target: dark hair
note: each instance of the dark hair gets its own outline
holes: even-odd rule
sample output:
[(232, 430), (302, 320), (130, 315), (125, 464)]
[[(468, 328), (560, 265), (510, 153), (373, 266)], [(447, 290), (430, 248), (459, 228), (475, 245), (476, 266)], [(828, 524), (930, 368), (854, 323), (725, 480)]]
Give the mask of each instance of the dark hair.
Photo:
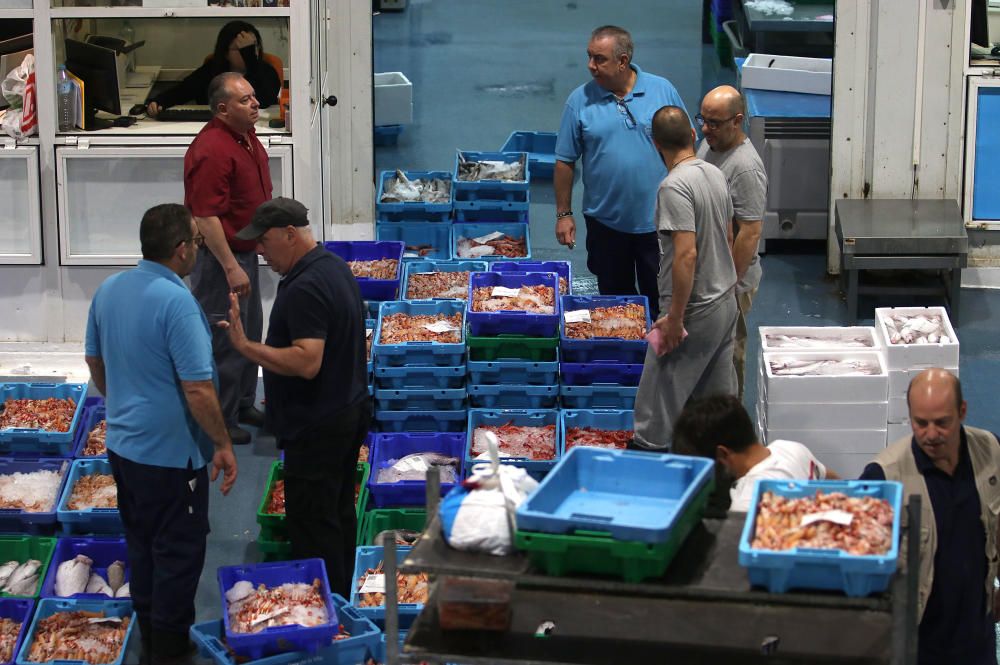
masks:
[(626, 30), (620, 27), (612, 25), (605, 25), (595, 29), (591, 35), (591, 41), (599, 38), (608, 37), (614, 38), (615, 42), (615, 46), (613, 52), (613, 56), (616, 62), (623, 54), (628, 55), (628, 62), (631, 63), (633, 55), (634, 47), (630, 33)]
[(674, 426), (672, 438), (672, 450), (677, 453), (696, 455), (715, 459), (715, 447), (720, 444), (735, 452), (742, 452), (758, 441), (754, 426), (747, 412), (738, 398), (730, 395), (717, 395), (689, 401), (683, 410)]
[(236, 20), (228, 23), (223, 26), (218, 34), (217, 39), (211, 61), (214, 74), (229, 71), (230, 67), (227, 55), (231, 44), (238, 34), (245, 31), (252, 32), (256, 38), (256, 53), (259, 60), (264, 52), (261, 35), (255, 26), (247, 22)]
[(657, 110), (652, 119), (652, 136), (655, 142), (664, 149), (677, 150), (693, 146), (693, 138), (691, 132), (691, 124), (686, 112), (680, 107), (667, 105)]
[(179, 204), (169, 203), (155, 206), (146, 211), (140, 223), (140, 239), (143, 258), (148, 260), (162, 262), (171, 258), (178, 244), (192, 240), (191, 223), (192, 215), (188, 209)]
[[(956, 407), (960, 412), (963, 401), (964, 401), (961, 383), (958, 377), (948, 370), (941, 370), (946, 372), (953, 380), (953, 389), (956, 401)], [(910, 394), (913, 385), (919, 377), (923, 375), (923, 371), (909, 383), (906, 394), (906, 402), (908, 409), (910, 406)]]
[(223, 72), (212, 78), (207, 89), (207, 94), (209, 105), (209, 109), (213, 116), (218, 113), (218, 104), (224, 101), (227, 101), (231, 93), (228, 86), (229, 82), (237, 78), (243, 78), (243, 75), (237, 72)]

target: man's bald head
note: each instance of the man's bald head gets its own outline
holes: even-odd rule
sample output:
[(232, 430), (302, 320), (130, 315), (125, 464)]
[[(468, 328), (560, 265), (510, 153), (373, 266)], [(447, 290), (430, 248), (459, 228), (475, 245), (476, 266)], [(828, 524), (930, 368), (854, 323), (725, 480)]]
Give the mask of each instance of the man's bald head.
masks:
[(964, 402), (960, 380), (953, 374), (943, 368), (930, 368), (920, 373), (912, 379), (907, 391), (907, 405), (911, 406), (911, 396), (916, 395), (923, 397), (940, 397), (942, 393), (951, 394), (957, 409), (961, 409)]
[(686, 112), (682, 108), (675, 106), (662, 106), (654, 115), (652, 121), (652, 137), (658, 146), (664, 150), (675, 151), (693, 147), (694, 141), (691, 124)]
[[(741, 93), (734, 87), (727, 85), (723, 85), (715, 88), (705, 95), (702, 102), (702, 112), (707, 118), (710, 114), (725, 114), (720, 117), (746, 114), (744, 98)], [(705, 113), (706, 109), (710, 113)]]

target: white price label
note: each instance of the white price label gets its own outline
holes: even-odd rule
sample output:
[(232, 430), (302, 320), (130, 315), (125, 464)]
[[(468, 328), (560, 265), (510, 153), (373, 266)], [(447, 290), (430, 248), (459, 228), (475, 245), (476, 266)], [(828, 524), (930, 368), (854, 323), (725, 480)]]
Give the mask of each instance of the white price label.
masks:
[(107, 623), (120, 624), (122, 621), (121, 617), (108, 616), (110, 617), (94, 617), (88, 619), (88, 623), (93, 624)]
[(433, 323), (423, 325), (423, 327), (431, 332), (438, 334), (460, 330), (459, 328), (450, 322), (445, 320), (441, 320)]
[(419, 254), (415, 252), (404, 252), (403, 257), (406, 258), (419, 258)]
[(373, 331), (374, 330), (370, 328), (366, 328), (366, 338), (370, 338), (372, 335)]
[(565, 312), (564, 317), (566, 323), (590, 323), (591, 321), (590, 310), (586, 309), (582, 309)]
[(803, 516), (800, 526), (804, 527), (819, 521), (827, 521), (844, 526), (850, 525), (853, 519), (853, 514), (849, 512), (841, 510), (830, 510), (810, 514)]
[(486, 244), (490, 241), (504, 237), (504, 233), (496, 231), (489, 234), (475, 238), (474, 237), (475, 242), (482, 244)]
[(361, 587), (358, 593), (385, 593), (385, 574), (368, 574), (365, 578)]
[(501, 286), (494, 286), (491, 292), (491, 297), (517, 297), (520, 293), (520, 288), (514, 289)]

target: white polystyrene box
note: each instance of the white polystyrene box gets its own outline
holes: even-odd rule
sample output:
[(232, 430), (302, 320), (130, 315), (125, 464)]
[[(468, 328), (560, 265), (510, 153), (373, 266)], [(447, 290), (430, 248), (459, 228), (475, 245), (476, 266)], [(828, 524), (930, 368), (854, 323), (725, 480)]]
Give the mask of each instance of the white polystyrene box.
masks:
[(812, 452), (817, 455), (822, 452), (876, 454), (885, 447), (886, 435), (886, 426), (884, 422), (880, 428), (873, 429), (779, 429), (769, 426), (766, 433), (766, 444), (781, 439), (795, 441), (804, 445)]
[(886, 446), (891, 445), (903, 437), (908, 438), (912, 437), (912, 430), (910, 422), (906, 419), (901, 422), (888, 422), (887, 427)]
[(751, 53), (744, 63), (741, 72), (741, 86), (747, 88), (826, 95), (831, 95), (832, 59), (826, 58), (813, 58)]
[(905, 395), (903, 396), (890, 396), (887, 422), (902, 422), (908, 420), (909, 416), (908, 406)]
[[(881, 340), (886, 357), (886, 363), (889, 370), (900, 370), (923, 369), (930, 367), (954, 368), (959, 366), (959, 341), (944, 307), (901, 307), (899, 308), (876, 308), (875, 313), (876, 330)], [(908, 315), (929, 314), (941, 316), (944, 327), (949, 339), (949, 343), (905, 344), (891, 344), (884, 320), (892, 311)]]
[(838, 474), (841, 478), (850, 479), (858, 479), (866, 466), (874, 461), (875, 454), (857, 453), (841, 453), (825, 452), (816, 454), (817, 459), (829, 470), (831, 470)]
[[(818, 350), (858, 351), (867, 350), (878, 350), (881, 346), (881, 340), (876, 334), (875, 328), (871, 326), (839, 327), (827, 326), (816, 326), (812, 327), (802, 326), (791, 327), (769, 326), (761, 326), (759, 332), (762, 352), (810, 352)], [(779, 335), (793, 336), (798, 335), (807, 335), (814, 338), (821, 342), (825, 340), (828, 344), (812, 348), (802, 347), (774, 347), (772, 338)], [(866, 347), (855, 347), (847, 346), (842, 342), (846, 339), (855, 339), (867, 345)]]
[(783, 403), (770, 401), (764, 406), (763, 419), (769, 428), (781, 430), (790, 429), (842, 429), (847, 426), (853, 429), (884, 429), (889, 414), (887, 402), (827, 403)]
[(374, 73), (374, 126), (400, 125), (412, 123), (412, 84), (403, 73), (399, 72)]
[[(927, 368), (917, 368), (906, 370), (889, 370), (889, 396), (905, 396), (911, 380)], [(946, 367), (945, 369), (953, 374), (957, 377), (959, 376), (959, 368), (955, 367)]]
[[(888, 376), (881, 353), (874, 351), (855, 351), (849, 352), (828, 351), (805, 353), (764, 353), (761, 359), (764, 369), (761, 398), (770, 403), (837, 403), (886, 402), (888, 391)], [(820, 361), (826, 359), (855, 360), (864, 361), (878, 366), (880, 374), (855, 376), (812, 376), (774, 375), (771, 361), (779, 362), (789, 358)]]

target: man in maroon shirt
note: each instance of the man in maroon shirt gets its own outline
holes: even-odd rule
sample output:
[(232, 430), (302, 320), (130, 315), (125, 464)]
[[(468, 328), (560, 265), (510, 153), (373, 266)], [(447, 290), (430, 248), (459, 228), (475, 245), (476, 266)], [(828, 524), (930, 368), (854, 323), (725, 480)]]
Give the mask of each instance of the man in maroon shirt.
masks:
[(208, 94), (213, 117), (191, 143), (184, 160), (185, 205), (190, 209), (205, 240), (191, 277), (192, 290), (212, 325), (213, 350), (220, 381), (220, 403), (233, 444), (245, 444), (251, 441), (250, 433), (238, 427), (238, 423), (263, 426), (263, 414), (254, 407), (258, 366), (247, 360), (231, 346), (227, 332), (214, 324), (226, 318), (229, 308), (229, 291), (239, 295), (243, 324), (248, 338), (259, 342), (262, 336), (263, 320), (255, 242), (236, 239), (236, 234), (249, 224), (257, 207), (272, 197), (272, 187), (266, 151), (255, 135), (254, 126), (259, 114), (259, 105), (251, 85), (238, 73), (228, 72), (216, 76), (209, 85)]

